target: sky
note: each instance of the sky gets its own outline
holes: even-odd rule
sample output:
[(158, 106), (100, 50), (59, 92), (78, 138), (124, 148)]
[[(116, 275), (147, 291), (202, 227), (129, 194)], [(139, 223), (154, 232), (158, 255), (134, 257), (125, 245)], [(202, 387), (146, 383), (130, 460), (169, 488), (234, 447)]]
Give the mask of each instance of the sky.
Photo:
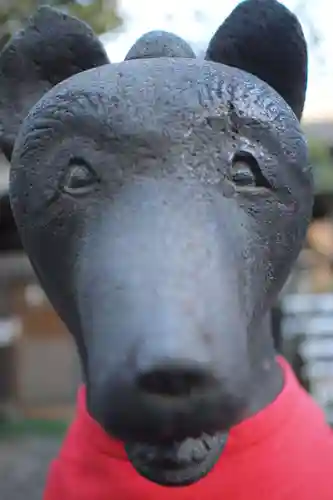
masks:
[[(125, 32), (118, 35), (108, 36), (104, 38), (111, 61), (116, 62), (123, 60), (128, 50), (138, 37), (147, 31), (155, 29), (162, 29), (173, 32), (189, 41), (195, 49), (200, 46), (205, 48), (210, 38), (217, 28), (239, 2), (235, 0), (168, 0), (163, 3), (157, 0), (120, 0), (120, 11), (125, 20)], [(306, 36), (309, 42), (309, 83), (304, 118), (313, 120), (320, 119), (333, 118), (333, 60), (332, 56), (333, 42), (333, 35), (331, 19), (333, 12), (333, 0), (307, 0), (307, 14), (321, 40), (315, 49), (310, 42), (311, 39), (305, 17), (300, 19)], [(296, 7), (298, 0), (280, 0), (292, 10)]]

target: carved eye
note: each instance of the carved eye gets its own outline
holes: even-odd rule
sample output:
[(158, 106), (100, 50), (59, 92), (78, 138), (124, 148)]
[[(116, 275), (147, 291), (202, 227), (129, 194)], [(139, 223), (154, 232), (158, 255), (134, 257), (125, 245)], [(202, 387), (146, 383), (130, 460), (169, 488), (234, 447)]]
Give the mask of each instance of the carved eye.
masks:
[(233, 182), (239, 186), (256, 186), (256, 180), (251, 168), (245, 161), (241, 160), (236, 160), (238, 161), (233, 162), (232, 169), (232, 178)]
[(239, 152), (233, 157), (231, 174), (232, 180), (238, 187), (261, 187), (269, 189), (271, 188), (271, 185), (262, 173), (258, 163), (254, 156), (249, 153), (245, 152)]
[(70, 163), (67, 173), (66, 173), (63, 185), (63, 190), (67, 193), (72, 195), (76, 195), (85, 194), (91, 191), (94, 185), (98, 182), (98, 178), (91, 168), (84, 160), (80, 159), (73, 159)]

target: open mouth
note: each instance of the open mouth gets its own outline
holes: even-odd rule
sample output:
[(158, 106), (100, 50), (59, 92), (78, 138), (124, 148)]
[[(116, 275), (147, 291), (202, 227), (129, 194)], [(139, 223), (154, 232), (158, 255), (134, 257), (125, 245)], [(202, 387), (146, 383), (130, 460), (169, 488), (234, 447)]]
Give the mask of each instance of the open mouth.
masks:
[(227, 440), (227, 433), (217, 433), (213, 435), (204, 434), (198, 438), (188, 438), (180, 442), (171, 442), (156, 445), (136, 442), (127, 443), (125, 447), (129, 460), (139, 474), (151, 481), (164, 486), (173, 486), (177, 487), (190, 485), (198, 481), (207, 475), (212, 469), (220, 457)]

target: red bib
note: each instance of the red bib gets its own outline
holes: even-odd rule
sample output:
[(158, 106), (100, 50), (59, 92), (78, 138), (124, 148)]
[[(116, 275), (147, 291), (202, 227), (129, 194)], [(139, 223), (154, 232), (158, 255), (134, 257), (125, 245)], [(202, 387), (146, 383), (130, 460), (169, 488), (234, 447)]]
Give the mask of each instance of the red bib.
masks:
[(333, 432), (325, 422), (323, 413), (311, 398), (300, 386), (288, 364), (283, 358), (278, 358), (284, 372), (284, 389), (272, 404), (232, 429), (226, 447), (214, 469), (204, 479), (193, 485), (181, 488), (167, 488), (152, 483), (138, 475), (127, 459), (122, 443), (109, 437), (87, 412), (85, 402), (85, 388), (79, 390), (77, 414), (64, 442), (58, 458), (52, 463), (43, 500), (202, 500), (206, 498), (210, 500), (333, 500)]

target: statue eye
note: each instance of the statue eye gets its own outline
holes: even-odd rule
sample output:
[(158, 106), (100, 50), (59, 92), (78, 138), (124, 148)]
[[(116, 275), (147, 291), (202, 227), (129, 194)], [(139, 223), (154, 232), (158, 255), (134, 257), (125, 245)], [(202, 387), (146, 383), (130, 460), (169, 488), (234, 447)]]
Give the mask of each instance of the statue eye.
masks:
[(260, 187), (264, 188), (271, 189), (271, 185), (270, 184), (263, 174), (257, 161), (254, 156), (249, 153), (245, 152), (239, 152), (234, 155), (232, 162), (231, 176), (234, 183), (241, 188), (244, 187)]
[(87, 193), (91, 191), (94, 186), (98, 181), (98, 177), (91, 168), (84, 160), (75, 158), (77, 159), (72, 159), (67, 170), (63, 184), (63, 190), (67, 193), (73, 195), (82, 195)]
[(232, 166), (232, 179), (234, 183), (241, 187), (244, 186), (256, 186), (256, 180), (252, 170), (250, 166), (245, 162), (241, 160), (237, 160), (239, 161), (234, 162)]

